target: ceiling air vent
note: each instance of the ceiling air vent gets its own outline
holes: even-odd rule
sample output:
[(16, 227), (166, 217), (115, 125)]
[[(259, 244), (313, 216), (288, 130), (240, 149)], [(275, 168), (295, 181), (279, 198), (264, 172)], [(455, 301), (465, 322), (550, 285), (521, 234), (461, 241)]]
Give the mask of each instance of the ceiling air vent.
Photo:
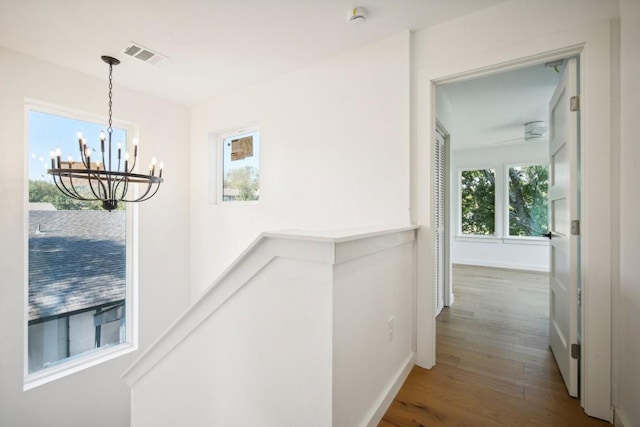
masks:
[(156, 65), (164, 61), (168, 58), (158, 53), (144, 47), (131, 41), (127, 48), (123, 49), (123, 53), (147, 63), (154, 65)]

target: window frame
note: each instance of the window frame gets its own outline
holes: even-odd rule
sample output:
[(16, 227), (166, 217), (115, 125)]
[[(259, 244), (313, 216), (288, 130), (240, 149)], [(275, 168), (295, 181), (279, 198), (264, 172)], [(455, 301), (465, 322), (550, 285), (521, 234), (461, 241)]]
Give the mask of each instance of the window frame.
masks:
[[(537, 245), (548, 246), (548, 238), (541, 236), (510, 236), (508, 229), (509, 224), (508, 213), (509, 201), (508, 168), (516, 166), (527, 166), (544, 165), (549, 167), (548, 162), (527, 160), (525, 161), (508, 161), (495, 163), (491, 162), (474, 164), (463, 164), (456, 167), (456, 184), (454, 188), (457, 206), (455, 207), (457, 215), (455, 220), (456, 228), (454, 239), (461, 242), (473, 242), (496, 243)], [(495, 170), (495, 230), (493, 235), (462, 234), (462, 195), (461, 180), (463, 171), (481, 170), (484, 169)]]
[(261, 179), (259, 176), (258, 183), (259, 195), (258, 200), (224, 200), (224, 144), (225, 140), (233, 137), (236, 138), (253, 134), (258, 134), (259, 139), (258, 152), (258, 173), (260, 174), (261, 165), (262, 141), (260, 129), (258, 125), (253, 125), (233, 129), (235, 130), (225, 131), (217, 134), (216, 143), (216, 167), (217, 171), (213, 185), (215, 184), (216, 202), (221, 205), (233, 206), (252, 205), (259, 204), (262, 198), (261, 185)]
[[(457, 198), (456, 239), (461, 240), (469, 239), (471, 240), (496, 241), (500, 240), (499, 213), (499, 209), (496, 209), (499, 202), (501, 192), (499, 188), (500, 176), (500, 168), (493, 165), (487, 165), (485, 166), (467, 166), (457, 168)], [(494, 233), (485, 235), (481, 234), (471, 234), (463, 233), (462, 226), (462, 173), (466, 171), (474, 171), (478, 170), (493, 170), (495, 178), (494, 191)]]
[[(29, 190), (27, 184), (23, 195), (24, 199), (23, 232), (25, 245), (23, 255), (24, 262), (23, 297), (23, 390), (25, 391), (89, 368), (132, 352), (138, 349), (138, 207), (136, 203), (128, 203), (125, 213), (125, 341), (119, 344), (97, 349), (87, 354), (82, 354), (66, 358), (53, 365), (29, 374), (29, 357), (28, 353), (29, 339), (29, 233)], [(105, 122), (104, 116), (93, 114), (80, 110), (26, 98), (24, 113), (24, 167), (23, 182), (29, 182), (29, 112), (33, 111), (97, 123)], [(113, 126), (126, 130), (128, 142), (139, 138), (139, 127), (133, 123), (114, 119)], [(135, 193), (139, 190), (133, 186), (131, 190)], [(76, 135), (69, 135), (70, 140)], [(136, 171), (141, 166), (137, 164)]]

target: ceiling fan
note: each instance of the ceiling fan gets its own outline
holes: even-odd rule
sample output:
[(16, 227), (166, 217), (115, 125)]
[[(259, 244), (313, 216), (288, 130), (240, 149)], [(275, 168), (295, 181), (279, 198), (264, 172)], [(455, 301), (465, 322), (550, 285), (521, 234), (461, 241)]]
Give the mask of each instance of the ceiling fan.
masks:
[(533, 121), (522, 124), (524, 132), (522, 137), (514, 138), (509, 139), (500, 141), (493, 143), (496, 145), (519, 142), (525, 142), (546, 141), (546, 135), (548, 127), (545, 121)]

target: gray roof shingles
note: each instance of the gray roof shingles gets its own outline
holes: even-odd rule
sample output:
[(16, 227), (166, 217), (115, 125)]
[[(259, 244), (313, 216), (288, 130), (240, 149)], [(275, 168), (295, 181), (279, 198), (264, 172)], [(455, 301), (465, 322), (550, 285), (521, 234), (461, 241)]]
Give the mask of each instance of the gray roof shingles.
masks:
[(29, 321), (61, 315), (123, 300), (125, 296), (125, 211), (99, 211), (29, 211)]

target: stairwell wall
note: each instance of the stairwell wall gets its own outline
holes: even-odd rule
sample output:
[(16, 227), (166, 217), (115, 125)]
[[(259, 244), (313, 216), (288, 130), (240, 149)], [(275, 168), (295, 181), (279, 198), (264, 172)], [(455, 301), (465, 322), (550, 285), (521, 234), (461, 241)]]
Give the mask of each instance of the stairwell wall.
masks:
[[(318, 230), (374, 225), (409, 224), (409, 54), (410, 34), (406, 32), (308, 67), (224, 96), (195, 107), (192, 111), (192, 158), (191, 247), (192, 299), (196, 298), (250, 242), (265, 230), (296, 228)], [(219, 203), (209, 197), (213, 178), (221, 176), (208, 150), (219, 133), (249, 125), (258, 125), (261, 133), (260, 200), (257, 204)]]

